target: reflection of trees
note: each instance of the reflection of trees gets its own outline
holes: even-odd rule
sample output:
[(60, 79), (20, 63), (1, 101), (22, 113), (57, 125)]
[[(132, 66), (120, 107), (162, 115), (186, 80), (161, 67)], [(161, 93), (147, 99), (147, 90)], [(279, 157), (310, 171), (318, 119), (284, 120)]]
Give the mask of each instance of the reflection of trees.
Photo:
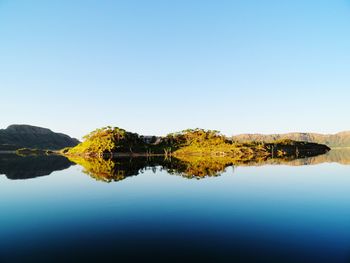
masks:
[(72, 161), (84, 167), (83, 172), (98, 180), (106, 182), (119, 181), (131, 176), (135, 176), (147, 170), (150, 170), (156, 173), (157, 169), (164, 170), (173, 175), (179, 175), (186, 178), (197, 179), (220, 176), (228, 166), (257, 166), (269, 164), (278, 165), (282, 164), (291, 165), (304, 165), (331, 161), (333, 162), (350, 163), (350, 149), (347, 153), (343, 152), (332, 151), (325, 155), (301, 159), (293, 159), (292, 157), (284, 158), (257, 158), (250, 160), (244, 160), (237, 158), (226, 156), (203, 156), (185, 155), (169, 158), (165, 158), (160, 156), (128, 158), (121, 158), (109, 159), (95, 158), (69, 157)]
[(220, 176), (225, 170), (229, 166), (233, 166), (232, 158), (228, 157), (221, 157), (199, 156), (182, 156), (180, 157), (174, 158), (165, 165), (166, 170), (171, 174), (177, 174), (190, 179), (194, 178), (199, 179), (207, 177), (213, 177)]
[(28, 179), (51, 174), (54, 171), (63, 170), (68, 168), (75, 163), (69, 161), (66, 157), (57, 155), (51, 155), (29, 156), (23, 157), (13, 154), (0, 154), (0, 174), (5, 174), (8, 179)]
[(171, 159), (160, 157), (155, 157), (149, 158), (145, 157), (129, 158), (104, 159), (102, 158), (90, 158), (74, 157), (69, 159), (83, 167), (83, 172), (96, 179), (96, 180), (108, 182), (119, 181), (131, 176), (134, 176), (146, 170), (151, 170), (155, 173), (158, 167), (162, 170), (166, 170), (168, 173), (173, 174), (180, 175), (187, 178), (195, 178), (199, 179), (211, 176), (219, 176), (224, 171), (226, 167), (233, 165), (232, 161), (227, 157), (217, 157), (209, 158), (197, 157), (182, 159), (173, 158)]
[(93, 158), (73, 157), (69, 157), (71, 161), (75, 162), (83, 167), (83, 172), (94, 178), (99, 181), (109, 182), (122, 180), (128, 177), (137, 175), (147, 168), (155, 167), (159, 165), (158, 160), (160, 158), (149, 158), (145, 157), (133, 158), (117, 158), (113, 159)]
[(274, 158), (276, 159), (271, 158), (266, 160), (262, 162), (255, 162), (241, 163), (238, 165), (245, 165), (249, 166), (254, 165), (268, 165), (266, 164), (274, 165), (278, 165), (282, 164), (291, 166), (314, 165), (325, 163), (337, 163), (345, 165), (350, 165), (350, 148), (335, 148), (325, 154), (316, 156), (296, 159), (297, 158)]
[(276, 165), (282, 164), (299, 166), (304, 165), (317, 164), (329, 162), (334, 162), (342, 164), (350, 164), (350, 148), (334, 149), (326, 154), (302, 159), (282, 158), (278, 158), (246, 160), (241, 160), (225, 156), (194, 156), (186, 155), (175, 158), (153, 157), (121, 158), (105, 160), (101, 158), (90, 158), (86, 159), (79, 157), (71, 157), (69, 161), (65, 156), (50, 155), (21, 157), (13, 154), (0, 154), (0, 174), (4, 174), (10, 179), (25, 179), (48, 175), (54, 171), (66, 169), (75, 163), (80, 164), (84, 168), (83, 172), (98, 180), (109, 182), (122, 180), (128, 177), (138, 175), (146, 170), (150, 170), (156, 173), (157, 169), (165, 170), (170, 174), (182, 176), (186, 178), (193, 178), (198, 179), (219, 176), (230, 166), (257, 166), (269, 164)]

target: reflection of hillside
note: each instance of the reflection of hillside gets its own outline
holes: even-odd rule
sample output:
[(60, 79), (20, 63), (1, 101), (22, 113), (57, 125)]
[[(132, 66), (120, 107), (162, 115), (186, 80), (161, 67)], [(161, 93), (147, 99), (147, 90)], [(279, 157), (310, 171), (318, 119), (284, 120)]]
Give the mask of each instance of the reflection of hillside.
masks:
[(233, 165), (231, 158), (225, 157), (203, 158), (199, 157), (183, 159), (175, 159), (177, 158), (168, 159), (161, 157), (146, 158), (148, 157), (128, 158), (105, 159), (99, 158), (87, 158), (75, 157), (69, 159), (83, 167), (83, 172), (96, 179), (96, 180), (108, 182), (119, 181), (131, 176), (137, 175), (145, 170), (150, 169), (154, 170), (158, 168), (165, 170), (169, 173), (172, 174), (180, 175), (187, 178), (196, 178), (198, 179), (210, 176), (218, 176), (223, 172), (226, 167)]
[(277, 165), (282, 164), (296, 166), (303, 165), (316, 164), (326, 162), (337, 162), (346, 164), (350, 164), (350, 150), (333, 150), (327, 154), (303, 159), (280, 158), (270, 159), (259, 159), (242, 161), (242, 160), (226, 156), (192, 156), (186, 155), (175, 158), (154, 157), (150, 158), (145, 157), (129, 158), (120, 158), (110, 159), (94, 158), (70, 157), (71, 161), (75, 162), (83, 167), (83, 172), (98, 180), (106, 182), (119, 181), (131, 176), (135, 176), (147, 169), (151, 169), (155, 171), (158, 168), (165, 170), (170, 174), (179, 175), (186, 178), (197, 179), (220, 176), (228, 166), (248, 166)]
[(264, 160), (244, 162), (234, 162), (235, 165), (240, 166), (252, 166), (275, 165), (285, 165), (294, 166), (311, 165), (315, 165), (325, 163), (337, 163), (346, 165), (350, 165), (350, 148), (337, 148), (332, 150), (325, 154), (312, 157), (302, 158), (298, 159), (288, 158), (272, 158)]
[[(113, 159), (93, 158), (70, 157), (70, 160), (82, 166), (83, 168), (83, 172), (96, 179), (97, 180), (106, 182), (119, 181), (131, 176), (137, 175), (145, 170), (150, 169), (156, 170), (158, 168), (165, 170), (170, 174), (177, 175), (191, 179), (200, 179), (208, 177), (214, 177), (219, 176), (224, 172), (227, 167), (235, 165), (239, 162), (232, 157), (222, 156), (218, 157), (206, 156), (182, 156), (175, 158), (154, 157), (150, 158), (145, 157), (129, 158), (117, 158)], [(263, 160), (259, 160), (259, 162), (263, 162)]]
[(290, 160), (274, 159), (267, 160), (264, 164), (273, 164), (277, 165), (280, 164), (284, 164), (292, 166), (313, 165), (315, 165), (325, 163), (337, 163), (346, 165), (350, 165), (350, 148), (336, 148), (338, 149), (333, 149), (327, 153), (326, 154), (313, 157), (309, 157), (307, 158)]
[(330, 163), (337, 163), (346, 165), (350, 165), (350, 148), (337, 148), (332, 150), (326, 154), (314, 157), (303, 159), (304, 160), (304, 164), (311, 164)]
[(225, 156), (216, 157), (210, 156), (178, 156), (177, 158), (165, 159), (162, 157), (155, 157), (149, 158), (145, 157), (131, 158), (119, 158), (111, 160), (106, 160), (98, 158), (91, 158), (87, 159), (74, 157), (69, 160), (63, 156), (52, 155), (46, 156), (31, 156), (23, 157), (12, 154), (0, 154), (0, 174), (4, 174), (10, 179), (25, 179), (48, 175), (54, 171), (66, 169), (76, 162), (84, 168), (83, 172), (98, 180), (108, 182), (119, 181), (131, 176), (135, 176), (147, 169), (151, 169), (155, 171), (158, 169), (165, 170), (170, 174), (179, 175), (188, 178), (193, 178), (198, 179), (219, 176), (230, 166), (251, 166), (274, 165), (287, 165), (296, 166), (326, 163), (338, 163), (346, 165), (350, 165), (350, 148), (338, 149), (334, 149), (326, 154), (302, 159), (277, 158), (273, 159), (248, 160), (244, 161)]
[(200, 156), (180, 156), (182, 157), (173, 158), (166, 166), (167, 171), (171, 174), (175, 174), (180, 175), (186, 178), (190, 178), (201, 179), (207, 177), (213, 177), (220, 176), (224, 172), (227, 167), (234, 165), (234, 161), (232, 157), (222, 156), (223, 157)]
[(54, 155), (42, 156), (29, 156), (23, 157), (13, 154), (0, 154), (0, 174), (5, 174), (8, 179), (28, 179), (51, 174), (54, 171), (63, 170), (68, 168), (75, 163), (69, 161), (66, 157)]
[(350, 165), (350, 148), (339, 148), (331, 151), (326, 154), (302, 159), (295, 159), (281, 158), (240, 161), (231, 157), (223, 156), (218, 157), (208, 156), (178, 156), (177, 158), (165, 159), (162, 157), (155, 157), (149, 158), (145, 157), (131, 158), (119, 158), (111, 160), (107, 160), (96, 158), (85, 159), (81, 158), (72, 158), (69, 160), (63, 156), (52, 155), (46, 156), (31, 156), (23, 157), (12, 154), (0, 154), (0, 174), (5, 174), (8, 179), (25, 179), (48, 175), (55, 171), (66, 169), (75, 163), (79, 164), (84, 168), (83, 172), (98, 180), (109, 182), (122, 180), (128, 177), (137, 175), (148, 169), (154, 170), (159, 169), (167, 171), (169, 174), (178, 175), (187, 178), (199, 179), (203, 178), (219, 176), (230, 166), (251, 166), (274, 165), (281, 165), (281, 164), (294, 166), (307, 165), (326, 163), (338, 163), (346, 165)]
[(71, 161), (75, 162), (83, 167), (83, 172), (87, 174), (93, 178), (99, 181), (109, 182), (122, 180), (128, 177), (135, 176), (142, 172), (142, 171), (148, 167), (156, 167), (158, 164), (158, 158), (149, 159), (145, 157), (133, 158), (121, 158), (113, 159), (93, 158), (69, 157)]

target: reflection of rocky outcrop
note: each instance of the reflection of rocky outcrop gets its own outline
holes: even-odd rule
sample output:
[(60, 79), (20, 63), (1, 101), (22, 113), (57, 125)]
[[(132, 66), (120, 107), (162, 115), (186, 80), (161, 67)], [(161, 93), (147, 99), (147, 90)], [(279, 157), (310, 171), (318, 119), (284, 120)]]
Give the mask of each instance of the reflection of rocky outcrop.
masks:
[(48, 175), (55, 171), (67, 169), (72, 165), (75, 163), (70, 162), (66, 157), (62, 156), (55, 155), (39, 156), (31, 156), (23, 157), (13, 154), (0, 154), (0, 174), (5, 174), (8, 179), (27, 179), (42, 176)]

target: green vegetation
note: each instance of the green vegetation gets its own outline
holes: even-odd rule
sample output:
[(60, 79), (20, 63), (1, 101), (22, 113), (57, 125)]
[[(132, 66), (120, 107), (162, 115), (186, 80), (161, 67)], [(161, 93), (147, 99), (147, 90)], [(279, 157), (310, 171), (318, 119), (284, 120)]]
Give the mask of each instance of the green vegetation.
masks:
[(125, 131), (126, 130), (116, 127), (112, 127), (108, 126), (100, 129), (97, 129), (84, 137), (84, 142), (71, 149), (64, 149), (62, 153), (73, 155), (84, 155), (88, 156), (101, 157), (105, 155), (110, 155), (114, 153), (130, 153), (147, 152), (147, 145), (138, 134)]
[(326, 146), (312, 143), (298, 142), (286, 139), (273, 142), (274, 143), (252, 142), (239, 143), (229, 139), (217, 131), (198, 129), (191, 129), (172, 134), (162, 137), (148, 139), (135, 133), (128, 132), (117, 127), (111, 127), (109, 126), (96, 130), (84, 137), (84, 141), (73, 148), (67, 148), (61, 151), (62, 154), (73, 156), (96, 157), (131, 156), (144, 155), (148, 156), (155, 155), (175, 156), (175, 157), (188, 155), (199, 156), (228, 156), (233, 157), (236, 161), (263, 160), (270, 158), (279, 158), (289, 156), (302, 157), (326, 153), (330, 149)]

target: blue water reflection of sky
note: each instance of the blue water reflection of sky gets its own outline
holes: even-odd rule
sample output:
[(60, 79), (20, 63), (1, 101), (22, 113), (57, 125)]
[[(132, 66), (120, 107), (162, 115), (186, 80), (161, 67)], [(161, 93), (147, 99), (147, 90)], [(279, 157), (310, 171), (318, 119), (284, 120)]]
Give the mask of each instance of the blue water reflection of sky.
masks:
[(350, 244), (350, 194), (348, 190), (350, 184), (349, 167), (336, 164), (323, 164), (312, 166), (274, 166), (229, 168), (221, 177), (192, 180), (168, 174), (164, 171), (146, 171), (142, 174), (114, 183), (99, 182), (82, 173), (77, 165), (64, 171), (56, 172), (49, 176), (27, 180), (11, 181), (4, 176), (0, 178), (0, 206), (1, 212), (0, 225), (1, 245), (4, 250), (10, 251), (30, 245), (33, 249), (40, 244), (72, 243), (76, 245), (85, 240), (104, 240), (125, 241), (131, 238), (149, 240), (170, 238), (178, 236), (179, 240), (192, 239), (202, 242), (206, 240), (224, 249), (226, 244), (249, 244), (264, 250), (270, 245), (272, 250), (284, 248), (301, 253), (308, 253), (311, 260), (331, 256), (333, 260), (343, 262), (349, 254)]

